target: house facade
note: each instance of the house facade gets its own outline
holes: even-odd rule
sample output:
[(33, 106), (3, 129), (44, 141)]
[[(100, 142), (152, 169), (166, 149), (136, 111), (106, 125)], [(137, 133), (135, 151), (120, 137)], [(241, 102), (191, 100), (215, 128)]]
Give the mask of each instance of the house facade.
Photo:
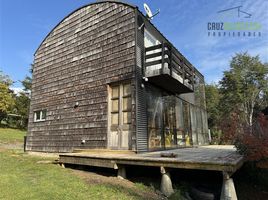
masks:
[(36, 51), (34, 58), (32, 93), (26, 147), (26, 151), (61, 152), (70, 152), (76, 149), (112, 149), (142, 152), (208, 144), (208, 133), (204, 86), (204, 77), (162, 34), (134, 5), (118, 1), (99, 1), (82, 7), (73, 12), (62, 20), (47, 36)]

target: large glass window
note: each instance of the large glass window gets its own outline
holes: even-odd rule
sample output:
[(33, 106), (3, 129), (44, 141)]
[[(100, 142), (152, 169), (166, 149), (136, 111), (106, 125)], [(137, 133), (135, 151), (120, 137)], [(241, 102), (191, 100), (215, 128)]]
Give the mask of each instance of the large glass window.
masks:
[(189, 104), (184, 102), (180, 99), (173, 95), (168, 95), (164, 92), (151, 86), (148, 91), (147, 100), (148, 125), (149, 143), (149, 149), (160, 148), (168, 148), (180, 146), (184, 146), (187, 142), (185, 136), (187, 135), (189, 146), (191, 143), (191, 133)]
[(147, 47), (148, 47), (160, 44), (160, 42), (150, 33), (149, 32), (149, 31), (145, 29), (144, 34), (144, 46)]
[(148, 90), (147, 101), (147, 106), (148, 122), (148, 126), (149, 144), (149, 148), (151, 149), (164, 147), (163, 140), (162, 141), (163, 135), (163, 115), (162, 117), (163, 109), (162, 96), (160, 91), (155, 89), (151, 86), (149, 92)]
[(198, 143), (197, 132), (197, 128), (196, 109), (192, 104), (190, 107), (191, 123), (192, 139), (194, 145), (197, 145)]
[(152, 86), (148, 86), (147, 101), (148, 123), (149, 147), (150, 149), (163, 148), (169, 148), (181, 146), (201, 145), (207, 143), (207, 118), (206, 113), (204, 109), (189, 103), (190, 102), (185, 101), (174, 95), (169, 95), (163, 91)]
[(185, 138), (185, 142), (186, 146), (190, 146), (192, 143), (191, 129), (190, 116), (190, 107), (189, 103), (185, 102), (183, 102), (183, 114), (184, 126)]
[(202, 132), (203, 127), (201, 110), (200, 108), (196, 107), (196, 115), (197, 129), (198, 143), (199, 145), (204, 144), (203, 131)]
[(195, 74), (195, 80), (194, 89), (195, 101), (195, 105), (200, 107), (204, 109), (206, 108), (205, 101), (205, 90), (204, 79), (201, 75), (197, 74)]
[(185, 139), (184, 128), (183, 111), (183, 101), (181, 99), (177, 98), (176, 99), (175, 111), (176, 113), (176, 123), (177, 139), (177, 144), (180, 146), (185, 145)]
[(202, 119), (202, 132), (204, 140), (205, 145), (207, 142), (208, 144), (208, 128), (207, 119), (207, 115), (206, 111), (202, 109), (201, 111)]
[(167, 97), (163, 97), (163, 105), (164, 111), (163, 109), (164, 127), (165, 146), (166, 147), (172, 147), (177, 145), (177, 134), (176, 121), (175, 102), (176, 104), (175, 97), (176, 96), (165, 96)]

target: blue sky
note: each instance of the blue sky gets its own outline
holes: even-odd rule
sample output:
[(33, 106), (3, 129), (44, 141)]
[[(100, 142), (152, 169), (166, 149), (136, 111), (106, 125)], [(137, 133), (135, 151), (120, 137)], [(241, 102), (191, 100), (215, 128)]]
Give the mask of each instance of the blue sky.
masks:
[[(195, 66), (205, 75), (206, 83), (216, 82), (221, 79), (223, 71), (228, 69), (230, 59), (238, 52), (244, 52), (246, 51), (252, 55), (260, 55), (262, 62), (268, 62), (268, 0), (170, 0), (166, 1), (162, 0), (127, 0), (131, 3), (137, 5), (143, 13), (143, 2), (150, 6), (153, 12), (159, 8), (161, 13), (152, 20), (155, 25), (177, 48)], [(30, 65), (33, 61), (33, 54), (41, 42), (53, 27), (67, 15), (74, 10), (86, 4), (95, 1), (87, 0), (0, 0), (0, 70), (11, 77), (15, 82), (13, 86), (15, 88), (21, 87), (19, 80), (23, 80), (28, 73)], [(238, 22), (236, 21), (251, 22), (256, 22), (262, 26), (258, 32), (261, 32), (261, 36), (254, 37), (242, 36), (238, 37), (220, 36), (208, 36), (208, 31), (207, 26), (208, 22)], [(242, 5), (242, 10), (251, 14), (251, 18), (238, 17), (235, 10), (229, 12), (224, 14), (219, 14), (217, 11), (234, 7)]]

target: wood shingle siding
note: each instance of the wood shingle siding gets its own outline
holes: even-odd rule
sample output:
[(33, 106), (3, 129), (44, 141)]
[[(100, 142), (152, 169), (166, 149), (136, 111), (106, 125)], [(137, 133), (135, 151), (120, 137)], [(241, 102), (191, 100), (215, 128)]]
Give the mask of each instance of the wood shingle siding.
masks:
[[(32, 97), (31, 101), (27, 143), (26, 149), (32, 151), (63, 152), (67, 152), (71, 151), (75, 148), (107, 148), (107, 109), (108, 103), (107, 84), (125, 80), (129, 80), (132, 86), (133, 98), (135, 97), (135, 10), (133, 7), (123, 4), (108, 2), (91, 4), (78, 10), (70, 15), (54, 28), (42, 43), (35, 54), (33, 73)], [(46, 121), (40, 122), (33, 122), (33, 114), (35, 110), (47, 109), (47, 114)], [(132, 104), (132, 117), (133, 131), (135, 128), (135, 102), (133, 99)], [(135, 135), (131, 135), (133, 144), (131, 148), (135, 150)], [(80, 143), (82, 140), (86, 140), (85, 144)], [(75, 106), (78, 101), (78, 107)]]

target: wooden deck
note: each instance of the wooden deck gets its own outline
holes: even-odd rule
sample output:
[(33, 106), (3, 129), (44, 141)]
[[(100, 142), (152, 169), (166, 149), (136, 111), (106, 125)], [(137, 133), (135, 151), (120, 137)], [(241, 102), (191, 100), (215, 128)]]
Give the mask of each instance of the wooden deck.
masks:
[[(193, 148), (185, 148), (172, 150), (152, 152), (139, 154), (136, 154), (132, 152), (122, 151), (94, 150), (90, 150), (82, 152), (64, 154), (60, 154), (59, 157), (60, 163), (65, 164), (72, 164), (92, 166), (111, 168), (118, 169), (118, 166), (130, 165), (149, 166), (171, 168), (189, 169), (206, 170), (222, 171), (223, 172), (233, 173), (242, 166), (243, 162), (243, 157), (237, 153), (235, 148), (233, 146), (213, 145), (205, 146)], [(164, 155), (171, 155), (175, 157), (161, 157)]]

